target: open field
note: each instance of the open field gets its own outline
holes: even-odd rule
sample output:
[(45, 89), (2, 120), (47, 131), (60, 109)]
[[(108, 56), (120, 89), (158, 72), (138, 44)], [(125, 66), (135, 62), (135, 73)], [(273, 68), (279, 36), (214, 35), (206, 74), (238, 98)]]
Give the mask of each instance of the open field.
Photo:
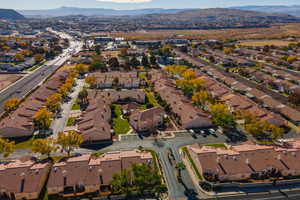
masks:
[(195, 39), (216, 39), (220, 40), (233, 39), (277, 39), (289, 37), (291, 36), (300, 37), (300, 24), (276, 24), (271, 27), (263, 28), (256, 28), (234, 29), (229, 29), (207, 30), (161, 30), (145, 31), (123, 32), (118, 32), (108, 33), (112, 36), (117, 37), (123, 37), (129, 40), (161, 40), (178, 38)]
[(0, 91), (4, 89), (15, 82), (21, 78), (22, 78), (22, 75), (16, 74), (0, 74)]
[(258, 46), (260, 47), (268, 45), (271, 46), (269, 45), (282, 46), (287, 46), (292, 43), (295, 42), (299, 42), (297, 41), (292, 41), (294, 42), (283, 40), (248, 40), (250, 41), (245, 41), (239, 42), (239, 45), (246, 46)]

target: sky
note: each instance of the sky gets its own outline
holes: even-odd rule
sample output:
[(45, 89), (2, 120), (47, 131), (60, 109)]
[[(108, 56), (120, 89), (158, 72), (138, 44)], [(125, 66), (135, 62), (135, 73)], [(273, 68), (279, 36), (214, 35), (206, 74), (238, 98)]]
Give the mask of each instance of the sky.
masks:
[(300, 0), (0, 0), (0, 7), (2, 8), (23, 9), (27, 10), (38, 9), (49, 9), (56, 8), (64, 6), (69, 7), (94, 8), (102, 8), (125, 9), (130, 9), (153, 8), (204, 8), (227, 7), (235, 6), (254, 5), (300, 5)]

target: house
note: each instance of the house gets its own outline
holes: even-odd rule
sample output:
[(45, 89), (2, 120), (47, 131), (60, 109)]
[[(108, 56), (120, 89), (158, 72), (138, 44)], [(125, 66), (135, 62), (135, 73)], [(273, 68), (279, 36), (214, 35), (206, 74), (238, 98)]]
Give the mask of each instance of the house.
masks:
[(159, 107), (155, 107), (142, 111), (136, 111), (130, 115), (130, 123), (134, 130), (135, 130), (138, 132), (144, 132), (153, 131), (164, 124), (165, 114), (166, 114), (163, 108)]
[(177, 120), (178, 124), (182, 125), (183, 128), (188, 129), (204, 128), (213, 126), (211, 121), (209, 115), (199, 108), (195, 106), (185, 97), (181, 91), (175, 89), (174, 85), (168, 80), (166, 79), (160, 79), (155, 82), (155, 90), (160, 96), (163, 101), (168, 105), (169, 105), (172, 111), (174, 118)]
[(296, 164), (300, 161), (300, 140), (295, 140), (290, 142), (289, 147), (267, 146), (250, 143), (244, 143), (240, 145), (228, 146), (225, 148), (218, 148), (196, 145), (192, 145), (188, 147), (192, 157), (196, 165), (202, 174), (207, 174), (216, 175), (217, 179), (221, 181), (234, 181), (245, 180), (256, 177), (267, 170), (275, 169), (279, 171), (282, 176), (296, 176), (300, 174), (300, 165)]
[(130, 169), (133, 163), (137, 164), (141, 163), (152, 164), (153, 160), (151, 153), (147, 152), (143, 152), (136, 150), (132, 151), (119, 151), (106, 153), (102, 155), (97, 158), (92, 157), (89, 155), (85, 155), (77, 157), (73, 157), (66, 159), (62, 160), (54, 165), (51, 171), (48, 182), (47, 189), (49, 195), (54, 195), (66, 197), (70, 197), (75, 195), (92, 194), (100, 194), (109, 191), (111, 188), (109, 183), (112, 179), (113, 175), (120, 172), (125, 169)]
[(81, 116), (78, 123), (78, 129), (84, 139), (84, 144), (103, 143), (112, 143), (112, 136), (111, 127), (109, 123), (111, 119), (111, 110), (108, 104), (105, 104), (101, 99), (97, 98), (98, 99), (92, 99), (89, 101), (89, 105)]
[(68, 70), (66, 71), (59, 71), (56, 73), (46, 82), (39, 88), (32, 93), (30, 97), (29, 97), (12, 113), (3, 119), (0, 123), (0, 136), (7, 138), (16, 138), (29, 137), (33, 135), (34, 131), (34, 124), (33, 119), (36, 112), (43, 107), (45, 107), (45, 103), (47, 98), (48, 97), (56, 92), (61, 85), (62, 85), (64, 80), (68, 74)]
[(5, 163), (0, 163), (0, 199), (18, 200), (29, 199), (38, 199), (40, 194), (46, 183), (51, 166), (50, 162), (43, 162), (36, 159), (32, 157), (24, 157), (19, 160)]
[(88, 93), (89, 104), (78, 120), (78, 132), (83, 136), (84, 140), (84, 145), (97, 144), (108, 144), (112, 143), (112, 132), (110, 124), (111, 118), (111, 110), (110, 105), (114, 103), (130, 103), (127, 101), (132, 101), (138, 103), (144, 103), (146, 98), (144, 91), (140, 90), (123, 90), (119, 91), (113, 90), (107, 90), (103, 91), (97, 90), (89, 90)]
[(162, 42), (157, 40), (149, 40), (145, 41), (134, 41), (134, 44), (139, 47), (144, 48), (154, 47), (158, 47), (161, 46)]
[(118, 88), (131, 89), (136, 89), (140, 87), (140, 80), (138, 77), (138, 76), (137, 72), (130, 72), (126, 73), (118, 72), (108, 72), (104, 73), (96, 72), (94, 73), (92, 73), (88, 76), (93, 77), (97, 78), (96, 79), (96, 87), (100, 89), (104, 89), (116, 87)]

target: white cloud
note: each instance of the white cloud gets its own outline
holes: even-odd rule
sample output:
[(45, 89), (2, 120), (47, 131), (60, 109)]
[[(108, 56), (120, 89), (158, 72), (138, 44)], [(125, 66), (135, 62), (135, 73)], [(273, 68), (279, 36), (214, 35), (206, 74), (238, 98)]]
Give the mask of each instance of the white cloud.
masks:
[(120, 3), (147, 3), (153, 1), (151, 0), (98, 0), (96, 1), (105, 2)]

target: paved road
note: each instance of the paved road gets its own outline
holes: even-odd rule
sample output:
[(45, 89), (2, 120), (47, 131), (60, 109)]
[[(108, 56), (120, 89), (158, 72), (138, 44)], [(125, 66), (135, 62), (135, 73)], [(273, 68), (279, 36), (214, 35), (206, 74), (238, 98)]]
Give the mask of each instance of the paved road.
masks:
[(70, 40), (70, 47), (63, 52), (60, 56), (55, 58), (54, 60), (50, 61), (43, 65), (39, 68), (21, 79), (16, 82), (16, 83), (5, 89), (0, 92), (0, 113), (3, 113), (4, 109), (3, 106), (5, 102), (6, 101), (11, 98), (23, 98), (27, 95), (46, 79), (52, 75), (55, 71), (69, 59), (71, 55), (70, 55), (68, 51), (72, 49), (76, 49), (73, 53), (80, 51), (80, 50), (82, 46), (81, 42), (74, 41)]
[(296, 191), (298, 190), (294, 191), (274, 191), (269, 193), (265, 193), (257, 194), (259, 193), (254, 194), (240, 195), (232, 196), (216, 197), (212, 197), (208, 199), (228, 200), (299, 200), (300, 198), (300, 191)]

